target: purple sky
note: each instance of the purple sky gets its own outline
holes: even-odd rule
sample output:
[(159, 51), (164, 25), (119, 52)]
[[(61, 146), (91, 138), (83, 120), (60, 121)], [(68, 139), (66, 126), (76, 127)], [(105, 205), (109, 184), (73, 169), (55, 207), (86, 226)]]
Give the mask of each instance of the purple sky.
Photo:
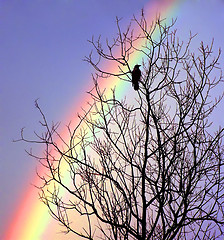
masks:
[[(138, 14), (142, 7), (150, 1), (146, 0), (115, 0), (111, 1), (101, 0), (84, 0), (80, 1), (70, 0), (0, 0), (0, 117), (0, 228), (0, 237), (8, 220), (12, 215), (18, 199), (24, 188), (30, 184), (31, 177), (35, 172), (37, 162), (27, 156), (24, 150), (30, 146), (24, 143), (13, 143), (12, 140), (19, 138), (20, 129), (25, 126), (27, 135), (32, 137), (32, 131), (37, 130), (40, 117), (34, 106), (35, 99), (40, 98), (39, 102), (50, 121), (63, 121), (63, 117), (73, 108), (77, 109), (80, 100), (91, 85), (91, 74), (92, 68), (82, 60), (91, 50), (91, 46), (87, 41), (92, 35), (110, 37), (114, 36), (116, 31), (115, 16), (123, 17), (124, 27), (128, 22), (133, 14)], [(183, 40), (187, 37), (190, 29), (194, 33), (199, 33), (195, 43), (202, 41), (210, 43), (214, 36), (216, 50), (219, 46), (224, 50), (224, 0), (184, 0), (173, 16), (177, 17), (176, 27), (180, 33)], [(218, 124), (224, 124), (222, 106), (214, 118)], [(221, 65), (224, 70), (224, 52), (221, 59)]]

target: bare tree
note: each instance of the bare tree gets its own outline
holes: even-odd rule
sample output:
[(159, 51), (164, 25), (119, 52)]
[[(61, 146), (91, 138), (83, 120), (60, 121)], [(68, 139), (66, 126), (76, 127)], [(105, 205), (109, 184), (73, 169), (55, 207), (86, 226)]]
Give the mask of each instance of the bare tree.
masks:
[[(106, 39), (104, 48), (100, 38), (90, 41), (99, 59), (92, 53), (84, 59), (96, 69), (96, 73), (93, 77), (94, 87), (89, 93), (93, 99), (88, 110), (79, 115), (80, 123), (74, 128), (68, 125), (69, 142), (62, 138), (57, 130), (58, 124), (49, 125), (38, 104), (36, 105), (43, 117), (42, 124), (46, 131), (33, 142), (46, 145), (44, 156), (37, 157), (46, 169), (46, 175), (40, 176), (44, 185), (40, 187), (40, 198), (48, 207), (53, 217), (66, 227), (66, 231), (75, 233), (76, 237), (91, 239), (191, 239), (216, 239), (223, 236), (224, 223), (223, 200), (224, 189), (223, 127), (213, 133), (210, 117), (223, 95), (214, 97), (214, 91), (222, 82), (222, 74), (218, 64), (220, 52), (214, 57), (212, 52), (213, 44), (207, 46), (202, 41), (197, 51), (191, 51), (191, 43), (194, 37), (190, 34), (188, 41), (184, 44), (177, 36), (177, 31), (173, 30), (175, 21), (167, 25), (159, 18), (149, 26), (143, 12), (139, 20), (135, 17), (126, 31), (122, 32), (117, 18), (118, 36), (110, 42)], [(112, 89), (108, 95), (100, 86), (100, 82), (117, 78), (131, 86), (131, 74), (136, 51), (141, 55), (141, 77), (138, 90), (123, 98), (116, 98), (116, 89)], [(101, 60), (117, 63), (117, 71), (111, 72), (102, 67)], [(83, 224), (82, 228), (78, 228), (74, 216), (78, 217)], [(22, 140), (32, 142), (25, 138), (22, 131)], [(133, 29), (138, 29), (136, 34)]]

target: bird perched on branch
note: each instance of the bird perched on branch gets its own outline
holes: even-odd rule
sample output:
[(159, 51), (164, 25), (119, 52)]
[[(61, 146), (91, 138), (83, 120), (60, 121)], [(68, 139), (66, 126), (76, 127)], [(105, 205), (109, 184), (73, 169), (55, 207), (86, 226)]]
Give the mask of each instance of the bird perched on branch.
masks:
[(139, 68), (141, 65), (135, 65), (135, 66), (132, 72), (132, 85), (136, 91), (139, 89), (139, 83), (141, 76), (141, 72)]

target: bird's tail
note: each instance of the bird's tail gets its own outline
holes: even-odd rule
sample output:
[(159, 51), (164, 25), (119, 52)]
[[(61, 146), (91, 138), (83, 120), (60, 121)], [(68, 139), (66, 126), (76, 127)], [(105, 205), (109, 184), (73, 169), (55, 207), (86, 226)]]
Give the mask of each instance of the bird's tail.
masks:
[(137, 90), (135, 91), (139, 90), (139, 85), (140, 84), (136, 83), (134, 85), (134, 90)]

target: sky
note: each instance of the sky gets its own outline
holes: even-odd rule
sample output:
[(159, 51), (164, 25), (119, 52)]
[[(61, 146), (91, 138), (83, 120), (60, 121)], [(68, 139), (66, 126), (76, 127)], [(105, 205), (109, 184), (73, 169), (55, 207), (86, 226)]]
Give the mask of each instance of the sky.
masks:
[[(69, 0), (0, 0), (0, 239), (8, 225), (12, 222), (19, 202), (27, 188), (32, 184), (32, 180), (38, 166), (38, 162), (27, 155), (24, 149), (29, 149), (31, 145), (21, 142), (12, 142), (20, 137), (20, 129), (25, 127), (26, 137), (34, 137), (33, 131), (38, 131), (40, 116), (34, 105), (34, 100), (39, 99), (39, 103), (44, 111), (49, 121), (60, 122), (67, 124), (67, 116), (75, 115), (81, 109), (81, 105), (91, 87), (92, 82), (90, 74), (94, 71), (89, 64), (83, 61), (84, 57), (89, 54), (92, 48), (88, 41), (93, 35), (111, 38), (116, 34), (115, 16), (122, 17), (122, 27), (126, 26), (134, 14), (139, 14), (142, 8), (152, 1), (148, 0), (85, 0), (81, 1)], [(187, 39), (190, 30), (194, 33), (198, 33), (194, 47), (199, 44), (201, 40), (209, 44), (214, 36), (214, 53), (217, 53), (218, 46), (223, 49), (223, 53), (220, 60), (221, 66), (224, 70), (224, 32), (223, 28), (224, 22), (224, 0), (180, 0), (167, 17), (177, 17), (176, 27), (182, 39)], [(217, 126), (224, 123), (222, 111), (223, 102), (214, 117)], [(34, 151), (38, 152), (42, 150), (39, 146), (34, 146)], [(156, 0), (160, 1), (170, 1), (168, 0)]]

